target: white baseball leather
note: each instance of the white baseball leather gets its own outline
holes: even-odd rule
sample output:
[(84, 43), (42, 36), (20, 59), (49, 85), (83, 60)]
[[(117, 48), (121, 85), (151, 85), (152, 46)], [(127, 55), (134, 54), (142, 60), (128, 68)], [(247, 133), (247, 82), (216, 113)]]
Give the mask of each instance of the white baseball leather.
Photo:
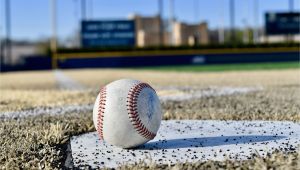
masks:
[(93, 121), (100, 137), (110, 144), (125, 148), (131, 148), (145, 143), (154, 138), (159, 128), (162, 118), (161, 105), (155, 90), (150, 86), (137, 80), (126, 79), (122, 79), (113, 82), (102, 88), (96, 99), (93, 111)]

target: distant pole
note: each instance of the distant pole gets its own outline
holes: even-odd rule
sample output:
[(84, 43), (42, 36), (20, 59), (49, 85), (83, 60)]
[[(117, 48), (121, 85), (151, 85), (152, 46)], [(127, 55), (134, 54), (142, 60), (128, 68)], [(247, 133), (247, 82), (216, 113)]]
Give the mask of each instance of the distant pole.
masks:
[[(74, 4), (74, 16), (76, 24), (78, 24), (77, 30), (78, 28), (77, 36), (80, 37), (81, 35), (80, 31), (81, 27), (80, 28), (81, 24), (81, 19), (79, 6), (80, 6), (80, 2), (79, 1), (81, 0), (73, 0)], [(75, 45), (76, 47), (80, 47), (80, 38), (75, 38), (76, 43)]]
[(258, 9), (259, 7), (258, 0), (254, 0), (254, 21), (253, 36), (253, 42), (256, 43), (258, 42), (259, 36), (258, 30), (259, 28), (258, 24), (259, 20), (259, 14)]
[(56, 57), (57, 53), (56, 55), (57, 49), (57, 32), (56, 28), (57, 30), (56, 11), (56, 0), (51, 0), (51, 19), (52, 31), (52, 35), (50, 45), (51, 50), (52, 54), (52, 68), (55, 69), (57, 68), (57, 59)]
[(219, 26), (218, 32), (218, 36), (219, 44), (223, 44), (225, 41), (225, 35), (223, 26), (221, 26), (220, 28)]
[[(78, 8), (77, 4), (78, 6), (77, 2), (78, 4), (78, 0), (73, 0), (74, 10), (74, 18), (77, 20), (79, 17), (80, 19), (79, 15)], [(76, 22), (77, 22), (77, 21), (76, 21)]]
[(160, 23), (159, 34), (159, 41), (160, 41), (159, 43), (161, 46), (164, 45), (164, 33), (163, 18), (163, 0), (158, 0), (159, 14)]
[(6, 57), (9, 64), (11, 64), (12, 61), (11, 56), (12, 52), (11, 41), (11, 25), (10, 8), (10, 0), (6, 0), (5, 3), (6, 7), (5, 8), (5, 14), (6, 18), (5, 16), (6, 28), (6, 44), (5, 42), (6, 48)]
[(1, 25), (0, 27), (0, 72), (2, 70), (1, 67), (2, 67), (3, 59), (3, 43), (1, 39), (2, 27)]
[(81, 0), (81, 14), (82, 20), (86, 20), (86, 0)]
[(245, 43), (245, 44), (249, 43), (249, 39), (248, 26), (247, 18), (243, 19), (242, 21), (244, 25), (243, 38), (243, 43)]
[[(294, 8), (294, 0), (289, 0), (289, 11), (292, 12), (293, 12)], [(292, 42), (293, 42), (293, 35), (292, 34), (288, 34), (287, 37), (287, 41)]]
[(92, 20), (93, 16), (93, 0), (90, 0), (90, 13), (91, 15), (90, 17)]
[(174, 26), (174, 0), (170, 0), (170, 22), (169, 20), (170, 24), (169, 22), (170, 26), (170, 45), (174, 45), (174, 36), (173, 38), (174, 34), (173, 32)]
[[(220, 12), (220, 16), (221, 20), (220, 21), (220, 25), (218, 29), (218, 38), (219, 44), (223, 44), (225, 42), (225, 38), (224, 23), (224, 8), (223, 7), (222, 9)], [(222, 7), (225, 5), (223, 4), (222, 4)]]
[(294, 8), (294, 0), (289, 0), (289, 8), (290, 12), (293, 12)]
[(235, 42), (235, 4), (234, 0), (230, 0), (230, 4), (228, 5), (230, 5), (229, 10), (230, 8), (229, 14), (230, 12), (230, 21), (231, 33), (230, 38), (231, 36), (231, 41)]
[(199, 10), (199, 6), (198, 2), (200, 2), (198, 0), (194, 0), (194, 15), (195, 23), (198, 23), (199, 22), (198, 18), (199, 20), (198, 16), (199, 16), (198, 12)]
[[(248, 19), (246, 19), (250, 17), (249, 15), (250, 9), (249, 7), (246, 11), (245, 9), (245, 13), (246, 17), (243, 19), (242, 20), (243, 25), (244, 23), (243, 38), (243, 43), (249, 44), (250, 42), (250, 37), (249, 39), (250, 32), (250, 28), (248, 24)], [(247, 3), (247, 6), (251, 6), (250, 1)]]

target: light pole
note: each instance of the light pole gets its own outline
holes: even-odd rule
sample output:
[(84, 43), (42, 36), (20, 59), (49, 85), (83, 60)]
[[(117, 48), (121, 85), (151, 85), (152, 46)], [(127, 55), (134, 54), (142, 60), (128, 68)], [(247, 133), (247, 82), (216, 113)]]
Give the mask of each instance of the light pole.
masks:
[(255, 25), (253, 29), (253, 42), (256, 43), (258, 42), (259, 35), (258, 31), (260, 30), (258, 30), (259, 28), (258, 24), (259, 20), (258, 22), (259, 18), (258, 9), (259, 7), (258, 0), (254, 0), (254, 25)]
[(235, 44), (235, 39), (236, 41), (235, 36), (235, 8), (234, 4), (235, 6), (234, 0), (230, 0), (230, 4), (228, 5), (230, 5), (229, 10), (230, 8), (230, 19), (231, 33), (230, 38), (231, 36), (231, 42), (232, 40)]
[(52, 31), (52, 35), (50, 43), (50, 45), (52, 56), (52, 68), (55, 69), (57, 68), (57, 53), (56, 55), (57, 49), (57, 23), (56, 18), (57, 20), (56, 15), (56, 0), (51, 0), (51, 21)]
[(161, 46), (164, 45), (164, 33), (163, 18), (163, 0), (158, 0), (159, 16), (160, 21), (158, 22), (160, 22), (159, 35), (159, 41), (160, 41), (159, 43)]
[(6, 30), (6, 40), (5, 44), (6, 48), (6, 55), (7, 63), (11, 64), (12, 60), (11, 59), (12, 50), (11, 43), (11, 25), (10, 8), (10, 0), (6, 0), (5, 3), (5, 14), (6, 18), (5, 16)]
[(294, 0), (289, 0), (289, 8), (290, 12), (293, 12), (294, 8)]
[(174, 28), (174, 0), (170, 0), (170, 22), (169, 20), (170, 28), (170, 44), (171, 46), (174, 45), (174, 32), (173, 34)]
[(2, 70), (1, 67), (2, 67), (3, 59), (3, 44), (2, 46), (3, 43), (1, 38), (2, 30), (2, 25), (0, 25), (0, 72)]
[(218, 40), (219, 44), (223, 44), (225, 42), (225, 38), (224, 23), (224, 1), (222, 1), (221, 7), (223, 8), (219, 11), (220, 13), (219, 12), (220, 18), (220, 25), (218, 29)]
[(92, 19), (93, 17), (93, 0), (89, 0), (89, 17), (87, 18)]
[[(289, 11), (292, 13), (294, 9), (294, 0), (289, 0)], [(288, 34), (287, 37), (287, 41), (292, 42), (293, 42), (293, 35), (292, 34)]]
[(200, 2), (198, 0), (194, 0), (194, 15), (195, 23), (200, 22), (198, 21), (198, 17), (199, 13), (198, 15), (199, 8), (198, 10), (199, 6), (198, 2)]
[(249, 38), (248, 27), (248, 23), (246, 18), (242, 20), (243, 25), (244, 24), (243, 39), (243, 43), (247, 44), (248, 42), (249, 44)]
[(86, 18), (86, 0), (81, 0), (81, 14), (82, 20), (85, 20)]

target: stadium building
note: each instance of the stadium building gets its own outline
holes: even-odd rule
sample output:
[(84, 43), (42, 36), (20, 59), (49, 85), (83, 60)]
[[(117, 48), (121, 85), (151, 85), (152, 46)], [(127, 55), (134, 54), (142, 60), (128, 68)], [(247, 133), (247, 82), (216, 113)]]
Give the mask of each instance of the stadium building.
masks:
[[(162, 26), (163, 22), (159, 16), (160, 15), (154, 16), (150, 16), (144, 17), (146, 16), (133, 15), (130, 19), (134, 20), (135, 24), (136, 36), (136, 46), (141, 47), (153, 46), (157, 46), (161, 44), (166, 45), (174, 45), (178, 46), (183, 45), (191, 45), (208, 44), (209, 42), (207, 23), (205, 22), (197, 24), (193, 24), (193, 25), (176, 21), (173, 23), (174, 25), (172, 29), (173, 34), (172, 34), (166, 29)], [(162, 30), (162, 35), (160, 34)], [(164, 42), (159, 42), (162, 40)], [(169, 37), (173, 36), (173, 38)]]

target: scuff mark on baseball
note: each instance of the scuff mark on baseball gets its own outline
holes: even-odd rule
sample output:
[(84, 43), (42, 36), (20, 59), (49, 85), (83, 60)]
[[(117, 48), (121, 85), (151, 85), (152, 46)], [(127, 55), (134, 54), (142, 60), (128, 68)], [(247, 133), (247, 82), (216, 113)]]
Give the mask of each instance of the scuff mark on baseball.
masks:
[(160, 126), (162, 116), (161, 105), (158, 97), (154, 89), (148, 84), (137, 80), (127, 79), (122, 79), (113, 82), (101, 88), (101, 89), (96, 99), (93, 110), (93, 119), (94, 125), (101, 139), (110, 144), (123, 148), (133, 148), (145, 143), (154, 138)]

